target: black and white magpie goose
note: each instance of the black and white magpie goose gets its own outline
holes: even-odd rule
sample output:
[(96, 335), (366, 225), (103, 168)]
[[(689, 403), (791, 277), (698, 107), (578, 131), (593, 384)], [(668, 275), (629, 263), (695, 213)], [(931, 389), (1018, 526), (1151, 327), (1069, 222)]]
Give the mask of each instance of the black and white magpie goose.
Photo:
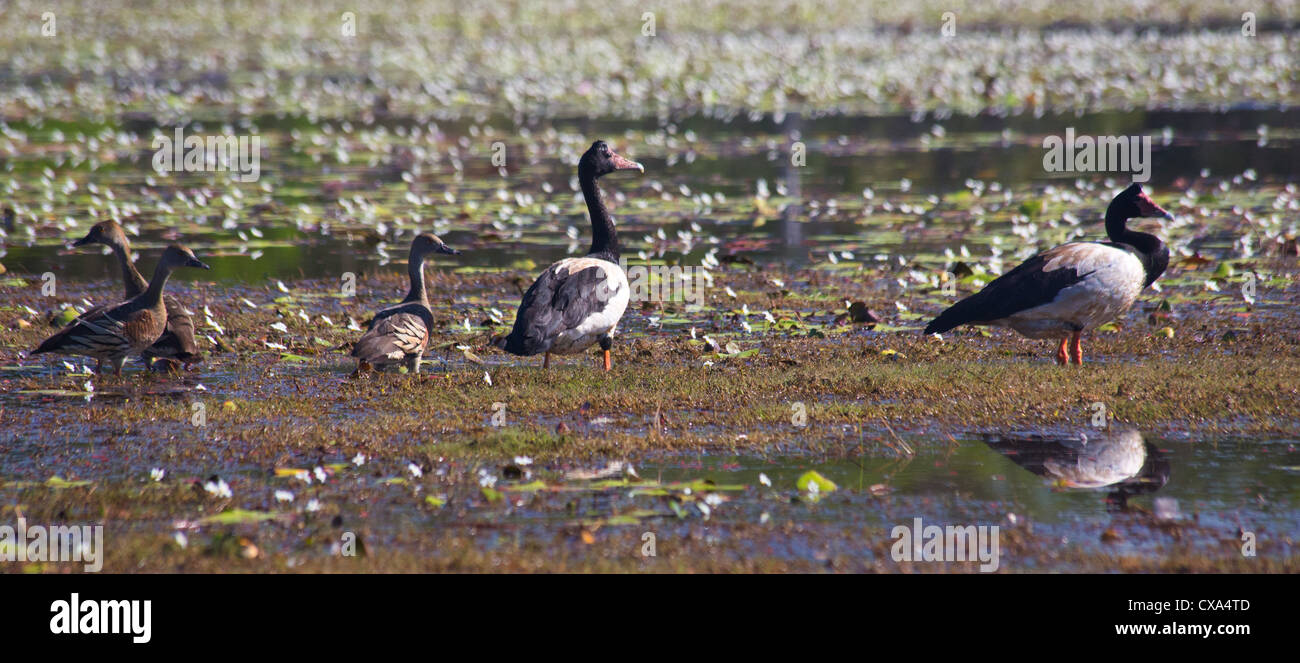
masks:
[(1127, 312), (1143, 289), (1151, 285), (1168, 267), (1169, 248), (1156, 236), (1127, 229), (1127, 220), (1136, 217), (1173, 217), (1144, 194), (1140, 184), (1134, 183), (1116, 196), (1108, 207), (1105, 220), (1109, 242), (1072, 242), (1044, 251), (988, 284), (984, 289), (947, 309), (926, 327), (925, 334), (942, 333), (964, 324), (1006, 326), (1029, 338), (1061, 338), (1056, 360), (1061, 364), (1082, 364), (1081, 335)]
[(598, 177), (620, 170), (645, 171), (641, 165), (617, 154), (603, 141), (597, 140), (581, 157), (578, 168), (578, 177), (589, 212), (593, 235), (590, 251), (585, 257), (563, 259), (551, 265), (524, 294), (511, 333), (493, 340), (494, 345), (512, 354), (523, 356), (545, 355), (543, 367), (548, 367), (550, 354), (578, 354), (598, 342), (602, 349), (604, 370), (610, 370), (612, 337), (629, 301), (630, 293), (626, 275), (619, 263), (619, 244), (613, 221), (605, 207), (597, 182)]

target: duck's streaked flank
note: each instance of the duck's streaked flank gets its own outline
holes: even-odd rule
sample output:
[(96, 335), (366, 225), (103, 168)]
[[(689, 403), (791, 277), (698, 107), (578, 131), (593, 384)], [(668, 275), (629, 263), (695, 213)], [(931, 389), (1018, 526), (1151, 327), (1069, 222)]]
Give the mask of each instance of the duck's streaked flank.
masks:
[(173, 244), (165, 250), (147, 288), (135, 297), (116, 305), (97, 308), (83, 315), (43, 342), (30, 354), (55, 353), (87, 356), (98, 359), (101, 373), (105, 362), (114, 367), (114, 375), (120, 375), (123, 364), (128, 356), (140, 355), (159, 339), (166, 329), (167, 312), (163, 297), (164, 287), (173, 270), (180, 267), (210, 268), (198, 260), (188, 248)]
[(432, 315), (427, 294), (423, 268), (426, 257), (435, 253), (460, 254), (434, 235), (425, 233), (415, 237), (411, 244), (408, 261), (408, 270), (410, 285), (407, 296), (399, 303), (381, 310), (370, 320), (367, 330), (355, 344), (351, 353), (358, 361), (356, 376), (372, 368), (380, 369), (399, 364), (404, 365), (413, 373), (418, 373), (423, 355), (429, 343)]

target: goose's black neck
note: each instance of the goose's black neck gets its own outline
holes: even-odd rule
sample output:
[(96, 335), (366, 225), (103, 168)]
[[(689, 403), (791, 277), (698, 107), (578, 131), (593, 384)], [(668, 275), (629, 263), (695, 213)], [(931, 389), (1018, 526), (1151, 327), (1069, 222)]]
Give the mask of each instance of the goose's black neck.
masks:
[(613, 221), (606, 210), (603, 198), (594, 175), (580, 172), (579, 179), (584, 198), (588, 207), (592, 229), (592, 243), (588, 256), (617, 263), (620, 257), (618, 240)]
[(408, 269), (410, 284), (410, 288), (403, 303), (419, 302), (428, 304), (423, 267), (425, 257), (422, 252), (417, 252), (413, 246), (408, 259)]
[(1167, 268), (1169, 260), (1168, 246), (1154, 235), (1127, 229), (1128, 216), (1121, 211), (1114, 201), (1107, 210), (1106, 219), (1107, 234), (1111, 241), (1131, 248), (1142, 263), (1146, 275), (1144, 287), (1154, 282)]

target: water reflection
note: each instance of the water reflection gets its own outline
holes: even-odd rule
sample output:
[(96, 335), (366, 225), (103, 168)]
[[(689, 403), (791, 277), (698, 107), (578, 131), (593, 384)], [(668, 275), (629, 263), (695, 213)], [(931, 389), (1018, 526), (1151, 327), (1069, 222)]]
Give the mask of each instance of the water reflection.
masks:
[(1072, 435), (1052, 435), (1037, 433), (1013, 433), (987, 436), (983, 442), (1031, 473), (1050, 479), (1055, 486), (1074, 489), (1108, 489), (1107, 501), (1120, 509), (1126, 509), (1128, 498), (1157, 491), (1168, 483), (1171, 471), (1169, 460), (1156, 446), (1145, 441), (1137, 429), (1129, 427), (1112, 427), (1109, 431), (1101, 430), (1080, 432)]

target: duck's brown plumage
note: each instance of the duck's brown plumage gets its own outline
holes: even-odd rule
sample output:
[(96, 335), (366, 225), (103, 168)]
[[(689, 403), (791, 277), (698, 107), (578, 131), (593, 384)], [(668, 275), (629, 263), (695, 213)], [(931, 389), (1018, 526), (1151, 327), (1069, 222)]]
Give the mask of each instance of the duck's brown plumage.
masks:
[(142, 354), (163, 334), (167, 323), (167, 312), (163, 297), (165, 283), (174, 269), (183, 266), (209, 268), (205, 264), (197, 260), (189, 249), (173, 244), (164, 253), (147, 288), (136, 296), (120, 304), (92, 309), (40, 344), (31, 354), (54, 353), (79, 355), (92, 357), (112, 365), (116, 374), (120, 374), (122, 365), (128, 356)]
[[(165, 331), (142, 355), (145, 359), (161, 358), (179, 361), (185, 364), (199, 363), (204, 359), (195, 340), (195, 329), (192, 319), (180, 302), (170, 295), (165, 295), (164, 299), (167, 315)], [(147, 290), (148, 282), (140, 273), (130, 258), (130, 243), (122, 227), (114, 221), (109, 220), (95, 224), (84, 238), (75, 242), (73, 246), (83, 246), (95, 243), (103, 244), (111, 249), (119, 263), (122, 274), (125, 298), (130, 300)], [(94, 308), (88, 314), (99, 310)]]
[(458, 251), (449, 247), (434, 235), (426, 233), (417, 236), (412, 242), (408, 260), (408, 272), (410, 283), (408, 294), (402, 302), (379, 311), (370, 321), (367, 330), (355, 344), (351, 354), (358, 359), (358, 372), (369, 366), (381, 368), (395, 364), (405, 364), (412, 372), (418, 372), (421, 359), (429, 343), (432, 326), (432, 314), (429, 304), (423, 272), (425, 257), (433, 253), (458, 254)]

